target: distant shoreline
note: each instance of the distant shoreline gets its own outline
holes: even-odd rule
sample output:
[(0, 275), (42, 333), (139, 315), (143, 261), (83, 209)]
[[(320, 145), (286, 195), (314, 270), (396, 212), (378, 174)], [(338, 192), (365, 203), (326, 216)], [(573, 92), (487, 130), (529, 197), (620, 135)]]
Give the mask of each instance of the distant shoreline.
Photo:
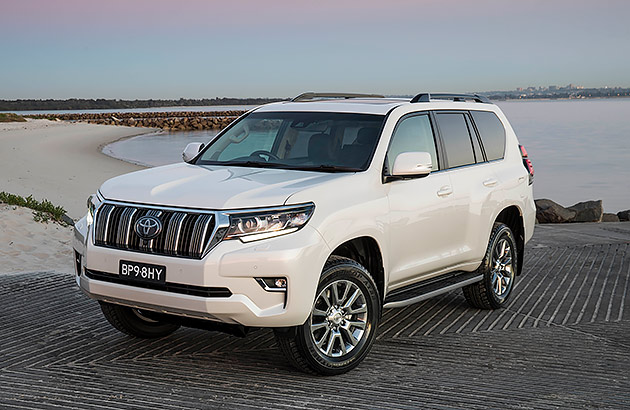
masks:
[[(0, 113), (16, 112), (89, 111), (107, 111), (177, 109), (203, 107), (215, 107), (256, 106), (269, 103), (289, 100), (289, 98), (221, 98), (219, 99), (190, 99), (168, 100), (118, 100), (92, 99), (38, 100), (34, 99), (0, 100)], [(513, 91), (477, 92), (493, 101), (529, 101), (552, 100), (581, 100), (630, 98), (630, 89), (616, 89), (618, 95), (605, 95), (601, 91), (589, 90), (566, 91), (550, 94), (534, 94), (526, 95)], [(393, 98), (412, 98), (409, 96), (385, 96)], [(587, 93), (595, 94), (597, 95), (583, 95)]]
[(503, 98), (505, 99), (497, 98), (490, 98), (492, 102), (503, 102), (507, 101), (511, 102), (516, 101), (521, 101), (525, 102), (530, 101), (574, 101), (597, 100), (601, 100), (624, 99), (630, 99), (630, 95), (625, 96), (615, 96), (595, 97), (573, 98), (566, 97), (548, 98)]
[[(139, 108), (113, 109), (91, 109), (87, 110), (73, 109), (52, 109), (30, 110), (14, 110), (4, 111), (0, 110), (0, 114), (7, 113), (13, 113), (25, 116), (32, 116), (62, 114), (95, 113), (93, 114), (108, 113), (112, 114), (119, 113), (156, 112), (156, 113), (163, 112), (197, 111), (202, 112), (212, 108), (218, 111), (225, 110), (248, 110), (262, 104), (247, 105), (199, 106), (172, 106)], [(630, 96), (620, 96), (616, 97), (599, 97), (577, 98), (530, 98), (490, 99), (492, 103), (511, 102), (524, 102), (547, 101), (578, 101), (630, 99)]]
[(73, 99), (57, 100), (53, 99), (41, 100), (34, 99), (0, 100), (0, 112), (33, 111), (81, 111), (106, 110), (155, 109), (192, 107), (242, 106), (255, 106), (277, 101), (288, 100), (281, 98), (221, 98), (219, 99), (199, 99), (159, 100), (137, 100)]

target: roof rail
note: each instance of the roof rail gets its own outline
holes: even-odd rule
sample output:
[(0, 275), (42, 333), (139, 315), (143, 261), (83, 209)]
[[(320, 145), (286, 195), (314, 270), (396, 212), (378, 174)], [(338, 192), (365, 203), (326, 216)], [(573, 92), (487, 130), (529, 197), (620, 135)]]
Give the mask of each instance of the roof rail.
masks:
[(420, 93), (413, 97), (410, 102), (412, 103), (421, 102), (429, 102), (433, 99), (449, 100), (458, 101), (468, 101), (472, 100), (479, 103), (486, 103), (491, 104), (491, 101), (487, 97), (476, 94), (454, 94), (442, 93), (434, 94), (424, 93)]
[(344, 93), (323, 93), (307, 92), (301, 94), (297, 96), (290, 101), (294, 102), (305, 101), (313, 100), (319, 98), (340, 98), (344, 99), (357, 98), (384, 98), (384, 95), (372, 94)]

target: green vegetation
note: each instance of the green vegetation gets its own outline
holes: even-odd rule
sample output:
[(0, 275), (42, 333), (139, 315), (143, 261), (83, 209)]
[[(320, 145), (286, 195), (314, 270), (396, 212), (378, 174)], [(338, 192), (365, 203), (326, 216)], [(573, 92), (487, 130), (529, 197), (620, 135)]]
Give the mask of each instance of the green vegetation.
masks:
[(40, 222), (47, 222), (51, 220), (55, 221), (63, 225), (67, 225), (62, 217), (67, 213), (63, 207), (54, 205), (49, 201), (45, 199), (41, 201), (36, 200), (30, 195), (27, 197), (7, 193), (3, 191), (0, 194), (0, 202), (1, 202), (11, 205), (16, 205), (33, 209), (34, 220)]
[(51, 219), (51, 218), (50, 214), (40, 211), (33, 211), (33, 219), (37, 222), (48, 223)]
[(25, 118), (19, 115), (12, 113), (0, 113), (0, 122), (26, 122)]

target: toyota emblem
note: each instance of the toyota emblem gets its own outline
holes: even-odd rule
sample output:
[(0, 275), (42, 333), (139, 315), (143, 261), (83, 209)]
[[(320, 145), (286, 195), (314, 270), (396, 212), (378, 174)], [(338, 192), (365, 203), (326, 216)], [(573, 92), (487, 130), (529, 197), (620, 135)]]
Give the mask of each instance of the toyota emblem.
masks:
[(162, 229), (162, 223), (157, 217), (151, 216), (143, 216), (136, 221), (135, 227), (135, 231), (138, 236), (143, 240), (148, 241), (155, 238), (161, 233)]

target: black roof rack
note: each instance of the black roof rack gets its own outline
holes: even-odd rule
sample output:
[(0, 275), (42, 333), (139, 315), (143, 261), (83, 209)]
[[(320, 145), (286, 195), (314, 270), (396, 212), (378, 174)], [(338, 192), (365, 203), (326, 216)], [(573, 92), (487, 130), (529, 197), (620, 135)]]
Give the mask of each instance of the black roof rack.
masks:
[(487, 97), (476, 94), (456, 94), (440, 93), (434, 94), (424, 93), (420, 93), (413, 97), (410, 102), (412, 103), (421, 102), (429, 102), (433, 99), (449, 100), (456, 101), (469, 101), (471, 100), (480, 103), (486, 103), (491, 104), (491, 101)]
[(339, 98), (343, 99), (358, 98), (384, 98), (384, 95), (372, 94), (344, 93), (323, 93), (307, 92), (301, 94), (297, 96), (290, 101), (294, 102), (305, 101), (313, 100), (319, 98)]

